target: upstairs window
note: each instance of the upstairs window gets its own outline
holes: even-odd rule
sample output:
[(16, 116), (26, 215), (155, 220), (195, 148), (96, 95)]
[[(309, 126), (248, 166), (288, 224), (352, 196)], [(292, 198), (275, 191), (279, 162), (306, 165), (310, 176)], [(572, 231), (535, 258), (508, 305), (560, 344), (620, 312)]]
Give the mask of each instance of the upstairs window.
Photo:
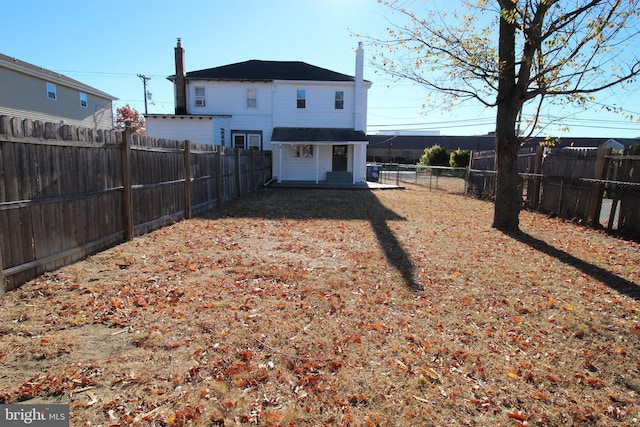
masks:
[(342, 91), (336, 91), (335, 94), (335, 109), (339, 109), (340, 110), (344, 109), (344, 92)]
[(48, 99), (55, 100), (57, 99), (57, 96), (56, 85), (52, 83), (47, 83), (49, 82), (46, 83), (47, 97)]
[(88, 101), (87, 94), (80, 92), (79, 95), (80, 106), (85, 108), (88, 107)]
[(257, 90), (255, 89), (247, 89), (247, 93), (246, 104), (247, 108), (257, 108)]
[(198, 107), (204, 107), (206, 106), (205, 99), (205, 88), (203, 87), (195, 87), (195, 106)]
[(297, 90), (297, 98), (296, 105), (298, 109), (305, 109), (306, 107), (306, 91), (304, 90)]

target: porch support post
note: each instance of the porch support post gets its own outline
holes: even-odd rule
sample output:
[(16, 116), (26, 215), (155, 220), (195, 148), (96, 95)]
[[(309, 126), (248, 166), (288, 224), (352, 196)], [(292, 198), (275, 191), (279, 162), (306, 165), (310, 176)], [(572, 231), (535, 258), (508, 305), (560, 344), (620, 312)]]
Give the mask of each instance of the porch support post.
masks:
[(314, 145), (313, 147), (314, 151), (315, 163), (315, 183), (318, 184), (319, 182), (319, 145)]
[(358, 145), (354, 144), (352, 146), (352, 184), (356, 184), (356, 176), (359, 172), (356, 168), (356, 159), (359, 155)]
[(282, 143), (278, 144), (278, 173), (277, 182), (280, 183), (281, 183), (282, 177)]

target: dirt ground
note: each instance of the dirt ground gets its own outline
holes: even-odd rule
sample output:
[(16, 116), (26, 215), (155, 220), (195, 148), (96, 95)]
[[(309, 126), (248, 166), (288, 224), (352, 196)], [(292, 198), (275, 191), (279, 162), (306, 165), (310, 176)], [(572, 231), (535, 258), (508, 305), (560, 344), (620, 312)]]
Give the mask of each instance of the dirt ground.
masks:
[(202, 217), (177, 223), (53, 272), (7, 293), (0, 303), (0, 403), (69, 403), (72, 426), (238, 426), (353, 426), (640, 425), (640, 244), (530, 212), (521, 213), (522, 235), (509, 236), (490, 228), (493, 207), (491, 203), (408, 184), (404, 190), (373, 191), (307, 190), (264, 190), (234, 201)]

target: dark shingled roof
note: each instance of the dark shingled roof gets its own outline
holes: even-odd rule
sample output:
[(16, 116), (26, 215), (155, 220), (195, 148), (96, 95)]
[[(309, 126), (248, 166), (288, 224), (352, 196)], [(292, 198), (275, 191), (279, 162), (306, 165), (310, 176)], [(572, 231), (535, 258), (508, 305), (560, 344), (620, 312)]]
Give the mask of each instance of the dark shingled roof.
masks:
[[(297, 61), (272, 61), (250, 60), (248, 61), (212, 68), (188, 72), (186, 74), (186, 79), (203, 80), (246, 81), (300, 80), (309, 81), (340, 81), (351, 82), (355, 81), (355, 77), (343, 74)], [(175, 75), (168, 77), (172, 82), (175, 78)]]
[(359, 141), (368, 141), (363, 131), (356, 131), (352, 129), (340, 128), (297, 128), (277, 127), (274, 128), (271, 140), (277, 142), (296, 142), (300, 141), (313, 142), (336, 142)]

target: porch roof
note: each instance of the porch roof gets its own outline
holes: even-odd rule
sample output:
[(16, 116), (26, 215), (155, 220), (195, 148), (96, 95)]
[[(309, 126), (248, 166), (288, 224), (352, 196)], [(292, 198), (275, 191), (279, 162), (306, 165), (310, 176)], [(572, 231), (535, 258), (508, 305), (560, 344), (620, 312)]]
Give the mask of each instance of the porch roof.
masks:
[(270, 140), (274, 143), (320, 142), (327, 143), (347, 142), (369, 143), (363, 131), (357, 131), (353, 129), (345, 128), (303, 128), (281, 127), (275, 127)]

